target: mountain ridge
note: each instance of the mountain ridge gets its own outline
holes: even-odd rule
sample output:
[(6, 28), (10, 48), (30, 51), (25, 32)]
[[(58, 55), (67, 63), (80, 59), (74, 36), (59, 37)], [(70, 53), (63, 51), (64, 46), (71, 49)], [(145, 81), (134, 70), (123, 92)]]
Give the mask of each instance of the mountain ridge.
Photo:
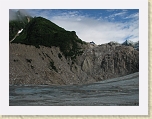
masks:
[(134, 48), (139, 51), (139, 41), (134, 42), (130, 40), (127, 40), (123, 42), (122, 45), (129, 46), (133, 47)]

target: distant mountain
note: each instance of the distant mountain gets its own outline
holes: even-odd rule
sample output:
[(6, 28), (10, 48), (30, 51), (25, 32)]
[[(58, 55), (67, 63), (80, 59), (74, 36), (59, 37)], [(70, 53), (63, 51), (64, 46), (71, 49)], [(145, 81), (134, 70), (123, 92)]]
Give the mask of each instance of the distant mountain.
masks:
[(126, 41), (122, 43), (122, 45), (129, 46), (131, 46), (137, 50), (139, 50), (139, 41), (135, 42), (134, 42), (130, 40), (126, 40)]
[(139, 51), (139, 41), (137, 41), (136, 43), (135, 41), (134, 48)]
[(126, 41), (121, 44), (123, 45), (130, 46), (134, 45), (134, 42), (129, 40), (126, 40)]

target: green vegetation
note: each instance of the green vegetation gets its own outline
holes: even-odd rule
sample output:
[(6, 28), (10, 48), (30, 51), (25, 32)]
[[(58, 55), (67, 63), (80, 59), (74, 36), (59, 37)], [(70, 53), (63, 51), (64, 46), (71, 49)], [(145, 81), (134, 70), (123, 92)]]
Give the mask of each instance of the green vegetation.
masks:
[[(71, 57), (72, 60), (76, 58), (76, 56), (80, 55), (83, 53), (82, 49), (77, 45), (80, 44), (84, 44), (84, 42), (80, 39), (77, 36), (75, 32), (76, 31), (67, 31), (64, 29), (60, 27), (48, 20), (44, 18), (40, 17), (35, 17), (27, 24), (23, 31), (13, 42), (14, 43), (21, 43), (29, 45), (33, 45), (38, 48), (39, 48), (39, 45), (42, 45), (48, 47), (54, 46), (59, 47), (65, 57)], [(60, 55), (59, 57), (61, 57)]]
[(45, 53), (47, 57), (51, 59), (49, 55)]
[(34, 67), (35, 66), (31, 65), (31, 69), (34, 69)]
[(32, 17), (30, 16), (26, 16), (24, 15), (19, 11), (18, 11), (14, 14), (16, 14), (16, 19), (14, 20), (9, 21), (9, 40), (12, 40), (16, 34), (17, 34), (18, 30), (24, 29), (27, 24), (28, 24), (28, 20), (27, 17), (30, 19), (32, 19)]
[(31, 63), (32, 59), (27, 59), (25, 60), (29, 63)]
[(25, 27), (25, 24), (22, 22), (17, 21), (13, 20), (15, 21), (10, 21), (9, 24), (9, 40), (12, 40), (17, 33), (18, 31), (19, 30)]
[(18, 62), (18, 59), (15, 59), (12, 61), (17, 62)]
[(50, 64), (51, 68), (49, 69), (52, 69), (56, 71), (57, 72), (58, 72), (55, 66), (54, 67), (54, 63), (52, 59), (50, 62)]
[(61, 60), (62, 57), (63, 56), (59, 53), (58, 52), (58, 56)]

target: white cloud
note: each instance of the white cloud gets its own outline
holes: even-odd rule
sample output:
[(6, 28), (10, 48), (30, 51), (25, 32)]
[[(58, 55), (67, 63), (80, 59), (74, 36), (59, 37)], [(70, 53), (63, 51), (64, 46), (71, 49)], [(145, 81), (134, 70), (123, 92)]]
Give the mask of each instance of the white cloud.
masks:
[(114, 19), (114, 17), (119, 16), (121, 17), (125, 15), (126, 13), (126, 11), (124, 10), (121, 12), (114, 13), (111, 15), (107, 17)]
[(132, 14), (130, 15), (125, 17), (124, 19), (127, 19), (132, 18), (130, 19), (134, 18), (138, 19), (139, 17), (139, 13), (134, 13), (136, 14)]
[[(116, 23), (100, 20), (97, 21), (96, 19), (85, 17), (80, 16), (74, 17), (67, 17), (55, 16), (51, 18), (50, 19), (50, 20), (62, 27), (66, 29), (67, 30), (74, 31), (72, 30), (76, 31), (77, 35), (83, 40), (87, 42), (93, 41), (97, 44), (101, 44), (106, 43), (112, 41), (116, 41), (122, 43), (126, 37), (130, 36), (134, 36), (134, 39), (132, 40), (138, 40), (138, 21), (131, 22), (127, 23)], [(80, 19), (82, 20), (79, 20)]]

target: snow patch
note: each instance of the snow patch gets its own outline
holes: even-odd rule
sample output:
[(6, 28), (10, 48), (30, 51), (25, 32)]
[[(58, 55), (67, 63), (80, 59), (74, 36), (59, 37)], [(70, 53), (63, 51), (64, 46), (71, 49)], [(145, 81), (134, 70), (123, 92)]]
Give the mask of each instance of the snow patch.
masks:
[(24, 30), (22, 29), (17, 32), (20, 33)]

